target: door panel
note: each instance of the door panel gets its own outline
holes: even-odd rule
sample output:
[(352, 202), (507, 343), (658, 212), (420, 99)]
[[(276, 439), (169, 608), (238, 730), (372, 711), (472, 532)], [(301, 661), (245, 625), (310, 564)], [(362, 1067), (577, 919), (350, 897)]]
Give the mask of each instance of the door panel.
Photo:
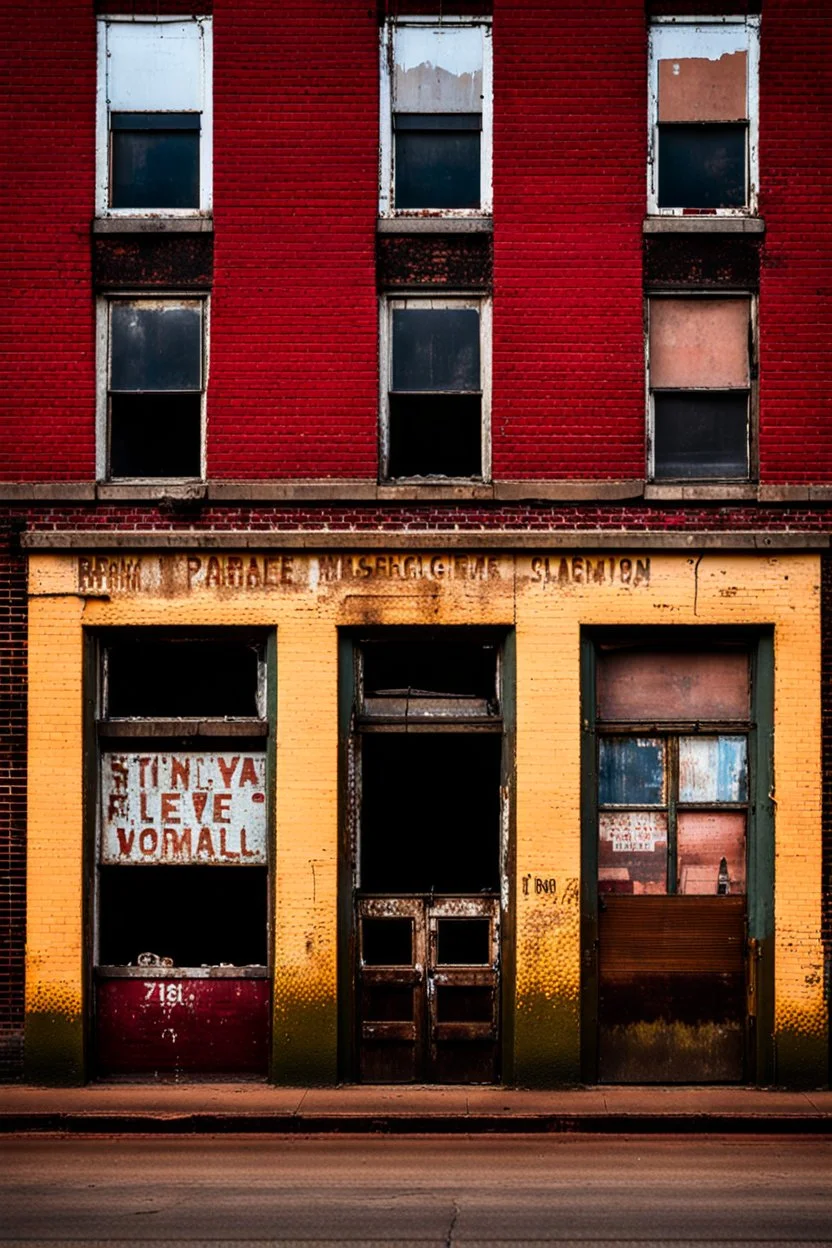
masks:
[(744, 1076), (746, 996), (745, 990), (746, 900), (744, 896), (609, 896), (601, 897), (599, 917), (599, 1078), (604, 1082), (740, 1082)]
[(500, 925), (498, 897), (395, 898), (362, 898), (357, 903), (358, 942), (359, 1074), (364, 1082), (494, 1082), (499, 1075)]

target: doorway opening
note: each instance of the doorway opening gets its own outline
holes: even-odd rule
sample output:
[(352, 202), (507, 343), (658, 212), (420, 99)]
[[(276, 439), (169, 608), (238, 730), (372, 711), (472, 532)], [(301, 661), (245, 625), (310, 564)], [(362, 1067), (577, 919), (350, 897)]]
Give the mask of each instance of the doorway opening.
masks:
[(503, 996), (508, 885), (510, 763), (506, 729), (506, 638), (481, 629), (392, 629), (348, 639), (343, 677), (349, 682), (350, 717), (346, 753), (348, 779), (344, 887), (349, 897), (349, 964), (342, 967), (351, 1006), (347, 1046), (351, 1054), (350, 1076), (364, 1082), (495, 1082), (502, 1076)]

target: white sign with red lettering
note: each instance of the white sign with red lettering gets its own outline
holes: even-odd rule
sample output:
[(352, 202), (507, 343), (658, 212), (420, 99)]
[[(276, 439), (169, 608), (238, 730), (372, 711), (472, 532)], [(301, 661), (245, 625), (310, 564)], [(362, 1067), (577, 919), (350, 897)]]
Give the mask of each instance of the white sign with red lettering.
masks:
[(187, 752), (174, 754), (151, 753), (109, 754), (102, 755), (101, 864), (149, 864), (266, 865), (267, 857), (266, 762), (264, 754), (223, 753), (210, 755)]

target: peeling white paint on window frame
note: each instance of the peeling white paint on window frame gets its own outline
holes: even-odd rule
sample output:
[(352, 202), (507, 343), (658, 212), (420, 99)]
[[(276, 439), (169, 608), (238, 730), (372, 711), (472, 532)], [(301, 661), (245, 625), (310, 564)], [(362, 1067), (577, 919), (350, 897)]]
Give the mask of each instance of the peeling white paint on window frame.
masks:
[[(212, 209), (213, 164), (213, 92), (212, 79), (213, 53), (212, 18), (205, 16), (177, 15), (155, 16), (108, 15), (97, 20), (96, 161), (95, 188), (95, 217), (116, 219), (193, 218), (210, 216)], [(110, 207), (110, 107), (108, 77), (108, 36), (110, 27), (128, 25), (136, 27), (145, 26), (179, 25), (196, 28), (199, 38), (200, 81), (198, 90), (200, 121), (199, 167), (200, 171), (200, 200), (198, 208), (162, 208), (155, 210)], [(158, 111), (168, 111), (169, 107), (160, 93)]]
[(746, 148), (746, 172), (747, 202), (745, 206), (713, 209), (702, 215), (722, 217), (744, 217), (757, 215), (759, 172), (759, 81), (760, 15), (726, 15), (722, 17), (668, 16), (651, 18), (648, 32), (648, 122), (647, 215), (668, 216), (684, 216), (685, 208), (659, 208), (658, 203), (658, 64), (660, 59), (697, 57), (716, 59), (724, 54), (739, 51), (747, 51), (747, 102), (748, 134)]
[(210, 312), (211, 308), (210, 296), (202, 292), (125, 290), (96, 297), (96, 480), (103, 483), (113, 480), (110, 473), (109, 405), (111, 359), (111, 307), (117, 301), (131, 303), (140, 302), (176, 306), (199, 303), (201, 307), (202, 333), (201, 382), (200, 478), (163, 478), (119, 477), (116, 481), (162, 485), (169, 481), (205, 481), (207, 473), (207, 426), (206, 409), (209, 373)]
[[(379, 61), (380, 68), (379, 161), (379, 196), (378, 215), (382, 218), (474, 218), (491, 215), (493, 199), (492, 182), (493, 82), (492, 33), (491, 19), (486, 17), (432, 16), (409, 16), (398, 19), (388, 19), (380, 28)], [(396, 30), (408, 27), (480, 28), (483, 38), (482, 83), (481, 176), (480, 205), (473, 209), (396, 209), (394, 201), (393, 64), (393, 42)]]
[(383, 483), (429, 485), (439, 483), (471, 482), (471, 478), (453, 478), (439, 474), (422, 477), (390, 478), (389, 473), (389, 393), (392, 376), (392, 314), (394, 310), (411, 307), (440, 310), (472, 308), (479, 313), (480, 327), (481, 435), (481, 476), (476, 481), (489, 482), (491, 478), (491, 371), (492, 349), (492, 299), (486, 296), (443, 291), (441, 296), (405, 294), (383, 295), (379, 302), (379, 479)]

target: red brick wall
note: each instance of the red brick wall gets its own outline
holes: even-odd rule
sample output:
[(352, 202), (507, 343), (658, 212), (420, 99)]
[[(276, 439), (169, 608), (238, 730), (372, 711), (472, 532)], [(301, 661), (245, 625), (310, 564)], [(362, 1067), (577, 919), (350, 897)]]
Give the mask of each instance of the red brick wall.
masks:
[[(374, 230), (377, 185), (377, 5), (359, 0), (218, 0), (215, 9), (215, 267), (209, 396), (209, 471), (213, 477), (376, 476), (377, 365)], [(641, 233), (646, 177), (646, 35), (644, 0), (603, 0), (589, 12), (567, 0), (503, 0), (495, 6), (495, 262), (493, 460), (497, 477), (640, 477), (643, 472), (644, 418), (642, 342)], [(95, 6), (84, 0), (31, 8), (0, 0), (6, 55), (14, 69), (0, 89), (8, 116), (2, 242), (5, 361), (0, 380), (0, 479), (91, 479), (94, 459), (94, 326), (89, 231), (93, 208), (95, 57)], [(828, 7), (819, 0), (768, 0), (764, 10), (761, 97), (761, 205), (767, 224), (761, 295), (761, 476), (768, 482), (832, 481), (832, 445), (822, 416), (830, 382), (828, 355), (832, 314), (828, 276), (832, 158), (824, 124), (830, 110)], [(135, 12), (170, 11), (169, 1), (135, 0)]]
[(832, 114), (832, 76), (829, 72), (832, 36), (829, 4), (822, 0), (766, 0), (763, 9), (760, 105), (761, 129), (760, 154), (761, 182), (760, 209), (767, 226), (760, 296), (761, 480), (776, 482), (829, 481), (832, 477), (832, 443), (829, 402), (832, 354), (832, 145), (829, 140), (829, 119)]
[(566, 477), (613, 478), (642, 477), (644, 472), (644, 402), (641, 255), (646, 186), (646, 30), (643, 0), (603, 0), (589, 10), (568, 0), (517, 0), (494, 8), (494, 165), (495, 273), (493, 391), (493, 468), (495, 478)]
[(0, 44), (6, 68), (0, 83), (0, 107), (5, 119), (0, 159), (0, 339), (0, 477), (4, 480), (91, 479), (94, 475), (94, 328), (90, 273), (90, 226), (94, 204), (95, 23), (92, 5), (84, 0), (63, 0), (62, 4), (22, 5), (3, 0), (0, 4)]
[(8, 514), (0, 518), (0, 1081), (21, 1076), (24, 993), (26, 825), (26, 585), (24, 560), (15, 551), (16, 539)]
[(375, 476), (377, 436), (377, 314), (374, 259), (378, 156), (378, 30), (374, 4), (352, 0), (281, 0), (280, 5), (248, 2), (215, 4), (215, 275), (209, 403), (208, 475), (227, 478)]

